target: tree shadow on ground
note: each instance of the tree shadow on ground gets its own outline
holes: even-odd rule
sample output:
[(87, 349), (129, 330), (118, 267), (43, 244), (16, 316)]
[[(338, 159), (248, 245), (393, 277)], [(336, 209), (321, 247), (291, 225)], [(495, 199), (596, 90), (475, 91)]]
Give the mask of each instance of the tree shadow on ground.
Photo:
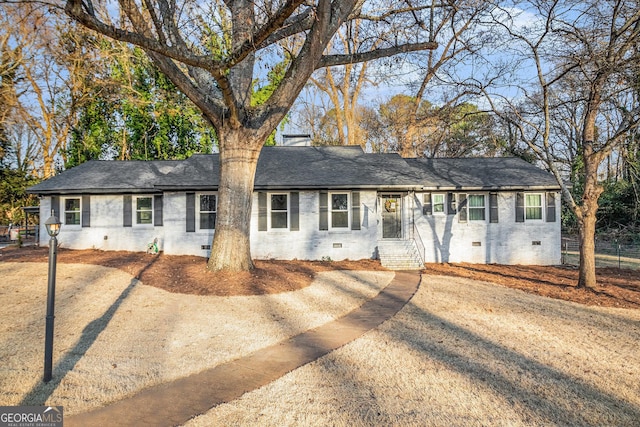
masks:
[(519, 409), (525, 423), (548, 425), (601, 425), (610, 423), (612, 419), (634, 425), (640, 418), (640, 407), (593, 385), (582, 379), (545, 364), (486, 338), (422, 308), (411, 302), (404, 308), (422, 325), (418, 328), (425, 332), (416, 339), (406, 340), (407, 336), (416, 337), (415, 324), (398, 322), (397, 326), (386, 333), (395, 340), (439, 363), (452, 371), (462, 375), (481, 387), (486, 388), (507, 400), (510, 404)]
[[(84, 328), (82, 333), (75, 346), (64, 354), (64, 355), (55, 365), (52, 370), (53, 372), (52, 380), (48, 383), (38, 382), (26, 396), (21, 400), (20, 405), (43, 405), (55, 391), (68, 372), (72, 371), (75, 366), (78, 362), (83, 357), (96, 341), (101, 333), (105, 330), (119, 308), (128, 297), (135, 287), (140, 283), (137, 278), (132, 278), (129, 284), (100, 317), (92, 321)], [(158, 257), (154, 257), (134, 276), (138, 277), (155, 263)]]

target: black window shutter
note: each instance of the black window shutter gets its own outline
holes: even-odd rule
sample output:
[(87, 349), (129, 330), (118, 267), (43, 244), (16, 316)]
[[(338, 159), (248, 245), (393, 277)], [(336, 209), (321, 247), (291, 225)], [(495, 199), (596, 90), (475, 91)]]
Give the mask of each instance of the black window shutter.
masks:
[(195, 214), (196, 202), (195, 193), (189, 191), (186, 195), (186, 232), (195, 232), (196, 230)]
[(498, 211), (498, 194), (496, 193), (490, 193), (489, 196), (489, 208), (490, 223), (497, 223), (499, 222)]
[(90, 200), (91, 200), (89, 195), (84, 195), (83, 194), (81, 204), (82, 202), (82, 211), (81, 215), (82, 227), (90, 227)]
[(263, 192), (258, 192), (258, 215), (259, 213), (258, 222), (258, 231), (267, 231), (267, 194)]
[(291, 231), (299, 231), (299, 192), (290, 192), (290, 207), (291, 211), (290, 228)]
[(515, 217), (516, 222), (524, 222), (525, 218), (525, 200), (524, 193), (522, 192), (517, 192), (516, 195)]
[(423, 215), (432, 215), (432, 204), (431, 193), (424, 193), (423, 196)]
[(163, 224), (163, 195), (154, 195), (154, 226), (162, 226)]
[(319, 194), (319, 230), (328, 230), (328, 193), (321, 191)]
[(132, 227), (132, 196), (130, 195), (124, 195), (123, 198), (123, 226), (126, 227)]
[(52, 196), (51, 199), (51, 210), (53, 215), (62, 220), (60, 217), (60, 200), (58, 196)]
[(454, 215), (457, 213), (456, 208), (456, 201), (455, 194), (451, 192), (448, 192), (446, 198), (447, 196), (447, 214), (450, 215)]
[(361, 230), (360, 219), (360, 193), (356, 191), (351, 193), (352, 213), (351, 230)]
[(546, 222), (555, 222), (556, 220), (556, 212), (555, 193), (551, 192), (547, 193), (546, 194)]
[(458, 221), (462, 223), (468, 222), (467, 221), (467, 194), (465, 193), (462, 193), (458, 194), (458, 214), (459, 212)]

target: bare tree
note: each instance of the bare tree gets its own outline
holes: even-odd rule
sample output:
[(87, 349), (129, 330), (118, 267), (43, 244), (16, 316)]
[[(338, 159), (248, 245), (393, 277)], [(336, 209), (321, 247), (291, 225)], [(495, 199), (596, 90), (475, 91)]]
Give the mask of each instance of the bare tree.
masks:
[[(599, 169), (607, 157), (638, 125), (640, 106), (628, 103), (630, 93), (636, 83), (629, 80), (640, 61), (636, 47), (640, 39), (640, 8), (638, 2), (625, 0), (576, 2), (568, 1), (538, 1), (516, 2), (511, 8), (495, 8), (493, 21), (506, 32), (511, 43), (513, 58), (519, 61), (520, 74), (528, 62), (534, 71), (533, 85), (511, 74), (509, 87), (518, 89), (517, 101), (502, 92), (485, 92), (495, 111), (517, 129), (518, 135), (555, 176), (562, 189), (563, 198), (577, 218), (580, 237), (580, 265), (578, 287), (592, 287), (596, 285), (595, 262), (595, 228), (599, 197), (603, 189), (598, 177)], [(572, 145), (565, 151), (580, 163), (575, 176), (580, 186), (580, 197), (574, 197), (562, 169), (563, 155), (560, 142)], [(525, 15), (535, 17), (519, 24)], [(560, 124), (564, 119), (568, 126)], [(559, 138), (575, 138), (568, 141)]]
[[(341, 67), (328, 67), (317, 72), (310, 80), (317, 88), (328, 96), (332, 106), (330, 110), (335, 121), (335, 128), (338, 135), (338, 141), (343, 145), (360, 145), (364, 148), (367, 142), (361, 122), (359, 99), (363, 89), (370, 84), (375, 84), (369, 75), (370, 63), (347, 64)], [(391, 35), (384, 33), (375, 33), (375, 39), (371, 39), (371, 33), (368, 29), (374, 22), (357, 19), (351, 21), (337, 33), (337, 40), (335, 44), (330, 44), (328, 48), (335, 53), (348, 54), (364, 50), (373, 50)]]
[[(419, 60), (416, 74), (421, 76), (412, 82), (414, 89), (413, 101), (406, 116), (406, 130), (405, 145), (398, 148), (406, 156), (435, 156), (439, 153), (444, 154), (448, 151), (440, 149), (453, 123), (464, 119), (460, 113), (471, 95), (477, 94), (466, 81), (472, 76), (475, 64), (483, 60), (479, 53), (480, 49), (490, 44), (493, 37), (484, 22), (494, 6), (487, 2), (472, 0), (448, 2), (448, 6), (433, 11), (429, 21), (423, 21), (423, 25), (430, 25), (429, 31), (433, 40), (438, 41), (438, 49), (413, 54)], [(461, 69), (471, 69), (467, 76)], [(429, 102), (429, 108), (425, 108), (425, 101)]]
[[(4, 4), (2, 17), (0, 23), (4, 36), (3, 56), (7, 58), (13, 55), (14, 65), (10, 72), (13, 81), (2, 85), (3, 110), (1, 120), (4, 125), (21, 131), (11, 133), (14, 137), (25, 133), (21, 126), (25, 125), (29, 127), (29, 134), (37, 148), (37, 174), (44, 178), (54, 175), (56, 167), (56, 159), (64, 154), (69, 135), (75, 123), (76, 117), (75, 110), (86, 96), (85, 85), (91, 74), (91, 68), (87, 66), (85, 56), (80, 57), (73, 52), (67, 52), (64, 45), (65, 41), (59, 34), (73, 34), (68, 19), (60, 20), (59, 17), (31, 4), (17, 6)], [(12, 144), (20, 144), (16, 139)], [(7, 47), (14, 46), (13, 50)]]
[[(320, 68), (367, 61), (402, 53), (435, 48), (436, 44), (421, 36), (425, 32), (415, 23), (414, 14), (435, 7), (423, 1), (378, 2), (325, 0), (309, 1), (296, 0), (266, 1), (233, 0), (202, 2), (189, 1), (179, 4), (162, 0), (145, 0), (139, 3), (121, 0), (117, 4), (76, 0), (66, 0), (65, 11), (73, 18), (87, 27), (112, 38), (140, 46), (177, 87), (190, 98), (214, 127), (219, 139), (221, 171), (219, 187), (218, 218), (208, 268), (212, 270), (228, 269), (238, 271), (252, 268), (249, 237), (252, 194), (256, 165), (263, 143), (284, 117), (314, 71)], [(372, 50), (342, 54), (327, 53), (326, 49), (338, 30), (352, 20), (367, 14), (387, 33), (389, 26), (395, 27), (394, 37)], [(284, 54), (283, 43), (295, 39), (299, 42), (287, 44), (296, 50), (285, 52), (290, 60), (285, 75), (267, 101), (252, 106), (252, 83), (269, 64), (280, 63)]]
[[(317, 72), (310, 80), (329, 98), (331, 107), (328, 111), (339, 140), (343, 144), (375, 145), (377, 149), (398, 151), (404, 156), (421, 156), (428, 152), (435, 152), (449, 130), (435, 124), (444, 125), (447, 119), (453, 119), (451, 113), (464, 104), (467, 86), (460, 83), (463, 78), (456, 71), (474, 61), (477, 49), (488, 43), (488, 34), (482, 20), (492, 5), (475, 0), (444, 2), (441, 7), (412, 11), (416, 26), (428, 34), (431, 39), (438, 43), (438, 48), (410, 55), (406, 60), (398, 61), (393, 58), (368, 64), (346, 66), (337, 70), (329, 68)], [(373, 122), (364, 123), (367, 110), (359, 107), (359, 99), (366, 85), (378, 86), (388, 81), (394, 81), (395, 85), (404, 83), (413, 96), (403, 95), (392, 96), (388, 101), (380, 101), (380, 121), (373, 126), (378, 129), (376, 134), (367, 133), (367, 129)], [(344, 53), (356, 52), (367, 48), (371, 49), (394, 34), (375, 33), (377, 38), (372, 38), (368, 27), (376, 20), (366, 17), (347, 26), (332, 49)], [(429, 102), (429, 114), (425, 114), (425, 100)], [(376, 138), (382, 141), (373, 142)]]

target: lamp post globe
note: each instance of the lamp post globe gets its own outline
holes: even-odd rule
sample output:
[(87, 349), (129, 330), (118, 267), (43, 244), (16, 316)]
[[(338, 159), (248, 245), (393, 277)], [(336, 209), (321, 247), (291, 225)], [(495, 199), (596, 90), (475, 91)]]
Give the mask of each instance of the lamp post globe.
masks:
[(61, 226), (61, 222), (60, 221), (56, 216), (52, 214), (45, 222), (45, 227), (47, 231), (47, 232), (52, 238), (57, 236), (59, 234)]

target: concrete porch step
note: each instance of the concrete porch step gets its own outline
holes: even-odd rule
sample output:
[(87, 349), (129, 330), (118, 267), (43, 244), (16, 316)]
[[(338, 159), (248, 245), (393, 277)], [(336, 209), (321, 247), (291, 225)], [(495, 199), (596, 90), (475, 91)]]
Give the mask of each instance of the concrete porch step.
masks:
[(423, 264), (414, 240), (383, 240), (378, 242), (378, 255), (383, 266), (393, 270), (418, 270), (423, 268)]

